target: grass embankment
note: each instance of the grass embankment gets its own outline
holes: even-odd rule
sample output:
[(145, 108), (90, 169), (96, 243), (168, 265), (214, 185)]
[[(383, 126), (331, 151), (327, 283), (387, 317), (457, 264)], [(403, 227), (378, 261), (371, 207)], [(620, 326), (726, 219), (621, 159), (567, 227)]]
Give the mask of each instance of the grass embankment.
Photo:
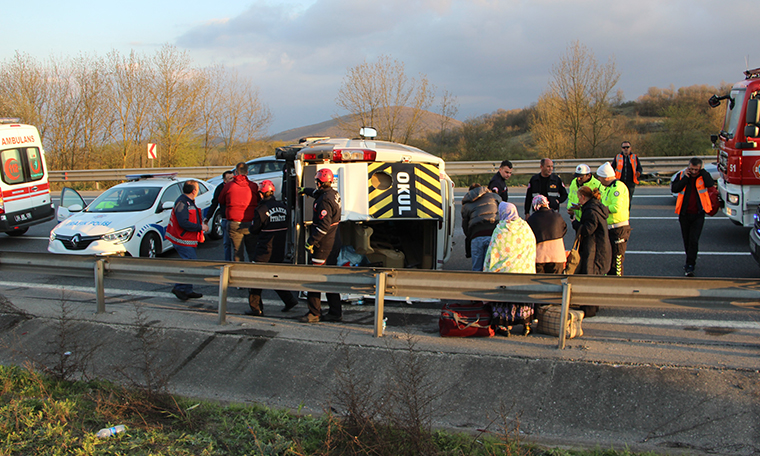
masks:
[[(422, 454), (439, 455), (619, 455), (631, 453), (606, 450), (578, 452), (522, 445), (510, 435), (513, 431), (472, 435), (437, 432), (427, 435), (368, 423), (358, 426), (329, 414), (318, 417), (247, 405), (223, 405), (162, 395), (156, 395), (99, 381), (68, 382), (18, 367), (0, 366), (0, 383), (2, 390), (0, 407), (0, 455), (342, 455), (361, 454), (384, 455)], [(106, 439), (96, 438), (99, 428), (125, 424), (128, 431)]]

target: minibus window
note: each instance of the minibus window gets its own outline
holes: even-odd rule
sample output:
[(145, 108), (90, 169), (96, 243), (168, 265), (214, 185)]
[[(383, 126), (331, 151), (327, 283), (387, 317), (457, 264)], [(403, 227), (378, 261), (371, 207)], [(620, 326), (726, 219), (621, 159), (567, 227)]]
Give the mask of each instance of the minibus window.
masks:
[(21, 158), (20, 149), (9, 149), (3, 151), (0, 155), (0, 159), (2, 162), (2, 180), (7, 184), (18, 184), (26, 181), (26, 177), (24, 171), (24, 167)]

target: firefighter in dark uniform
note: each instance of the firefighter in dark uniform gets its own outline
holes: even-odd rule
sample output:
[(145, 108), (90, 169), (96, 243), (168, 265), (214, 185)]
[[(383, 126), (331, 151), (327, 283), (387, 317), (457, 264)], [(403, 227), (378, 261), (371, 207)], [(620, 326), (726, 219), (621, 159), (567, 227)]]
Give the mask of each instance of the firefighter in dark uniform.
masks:
[[(339, 224), (341, 217), (341, 197), (332, 187), (334, 176), (330, 169), (324, 168), (317, 171), (315, 181), (318, 188), (314, 189), (308, 188), (302, 189), (303, 193), (315, 199), (310, 235), (306, 242), (305, 248), (311, 253), (311, 261), (314, 266), (331, 265), (336, 265), (339, 253), (342, 246), (340, 237)], [(321, 311), (321, 292), (308, 292), (307, 299), (309, 312), (299, 320), (308, 323), (315, 323), (321, 321), (329, 321), (338, 322), (342, 321), (342, 305), (339, 293), (325, 293), (329, 307), (329, 312), (323, 315)]]
[[(286, 206), (274, 197), (275, 187), (273, 181), (265, 180), (258, 186), (262, 197), (255, 211), (250, 233), (258, 236), (253, 258), (254, 263), (284, 263), (288, 227)], [(261, 299), (262, 290), (251, 288), (249, 292), (249, 301), (250, 311), (245, 311), (247, 315), (259, 316), (263, 315), (263, 303)], [(298, 304), (298, 300), (291, 291), (274, 290), (286, 306), (281, 311), (287, 312)]]

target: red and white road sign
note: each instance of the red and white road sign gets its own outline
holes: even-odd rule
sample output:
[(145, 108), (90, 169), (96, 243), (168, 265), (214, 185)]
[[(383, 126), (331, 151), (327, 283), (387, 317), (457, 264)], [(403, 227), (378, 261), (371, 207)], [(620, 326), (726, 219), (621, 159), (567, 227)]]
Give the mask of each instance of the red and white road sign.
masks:
[(151, 160), (157, 158), (157, 151), (156, 144), (154, 143), (148, 143), (147, 148), (147, 158)]

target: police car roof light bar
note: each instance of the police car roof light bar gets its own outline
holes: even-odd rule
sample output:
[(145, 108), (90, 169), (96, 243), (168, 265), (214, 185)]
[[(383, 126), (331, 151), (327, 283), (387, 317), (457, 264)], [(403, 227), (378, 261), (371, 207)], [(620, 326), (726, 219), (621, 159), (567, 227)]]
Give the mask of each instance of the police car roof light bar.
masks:
[(130, 174), (125, 176), (128, 181), (135, 181), (143, 179), (156, 178), (174, 178), (178, 176), (179, 172), (175, 172), (171, 173), (165, 173), (143, 174)]

